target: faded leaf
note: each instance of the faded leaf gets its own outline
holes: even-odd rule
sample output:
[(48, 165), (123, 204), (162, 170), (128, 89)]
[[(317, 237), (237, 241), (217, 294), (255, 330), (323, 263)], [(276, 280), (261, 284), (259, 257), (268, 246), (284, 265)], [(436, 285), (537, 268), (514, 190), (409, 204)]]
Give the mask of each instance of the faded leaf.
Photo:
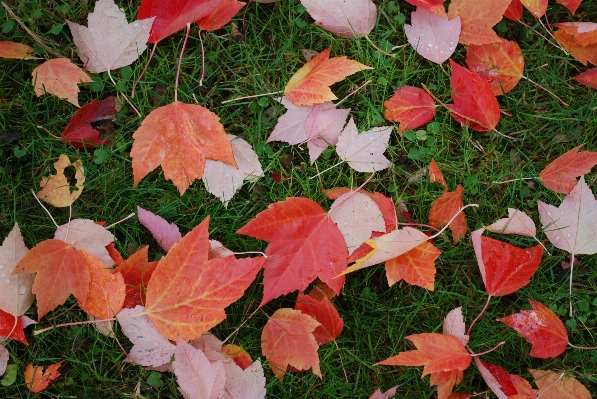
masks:
[(140, 223), (148, 229), (165, 252), (170, 250), (173, 245), (181, 240), (182, 236), (178, 227), (175, 223), (169, 223), (163, 218), (138, 206), (137, 207), (137, 213)]
[[(40, 183), (41, 190), (37, 193), (37, 197), (55, 207), (68, 207), (81, 195), (84, 185), (85, 180), (84, 169), (80, 160), (71, 163), (67, 155), (61, 154), (58, 160), (54, 164), (57, 173), (43, 178)], [(69, 183), (64, 173), (65, 168), (72, 166), (75, 168), (75, 177), (77, 190), (71, 192)]]
[(301, 0), (302, 5), (304, 6), (311, 17), (315, 20), (315, 24), (341, 37), (345, 38), (362, 37), (368, 35), (375, 25), (377, 16), (377, 10), (375, 4), (370, 0), (347, 0), (340, 2), (332, 0)]
[(26, 60), (31, 59), (40, 59), (31, 55), (34, 50), (33, 48), (25, 44), (8, 41), (0, 41), (0, 58), (15, 59), (22, 59)]
[(455, 50), (459, 40), (461, 29), (461, 21), (459, 15), (448, 20), (448, 17), (442, 17), (422, 7), (418, 7), (415, 12), (411, 13), (411, 25), (406, 24), (404, 27), (409, 44), (414, 47), (418, 54), (435, 63), (440, 64), (449, 59)]
[(16, 317), (23, 315), (29, 309), (33, 302), (32, 286), (35, 278), (35, 274), (27, 274), (11, 275), (19, 261), (27, 254), (28, 250), (23, 240), (18, 224), (15, 222), (13, 228), (4, 240), (0, 248), (0, 310), (4, 311)]
[(539, 389), (537, 393), (543, 399), (590, 399), (592, 398), (591, 394), (586, 387), (573, 377), (564, 375), (550, 370), (539, 370), (529, 369), (529, 371), (533, 376), (535, 383)]
[(77, 249), (83, 249), (87, 252), (103, 262), (106, 268), (113, 265), (114, 261), (105, 247), (114, 242), (114, 237), (107, 229), (91, 220), (87, 219), (72, 219), (69, 223), (59, 226), (56, 231), (54, 237), (57, 240), (61, 240), (71, 245)]
[(179, 389), (185, 398), (192, 399), (216, 399), (220, 398), (224, 391), (225, 378), (225, 372), (221, 360), (211, 364), (202, 351), (198, 350), (180, 338), (177, 342), (173, 364), (174, 372), (176, 376)]
[(48, 60), (34, 69), (32, 73), (35, 93), (39, 97), (45, 92), (67, 100), (72, 104), (79, 107), (78, 96), (79, 90), (77, 85), (80, 83), (88, 83), (94, 81), (77, 66), (71, 63), (70, 59), (64, 58), (57, 58)]
[(516, 234), (531, 237), (536, 237), (536, 226), (532, 219), (525, 213), (513, 208), (508, 208), (508, 217), (499, 220), (490, 225), (485, 227), (485, 229), (491, 232), (501, 234)]
[(383, 154), (387, 148), (392, 130), (391, 126), (376, 127), (368, 131), (363, 132), (359, 134), (353, 118), (351, 118), (344, 129), (338, 140), (336, 151), (339, 157), (347, 162), (349, 166), (359, 172), (372, 172), (382, 170), (388, 168), (391, 163)]

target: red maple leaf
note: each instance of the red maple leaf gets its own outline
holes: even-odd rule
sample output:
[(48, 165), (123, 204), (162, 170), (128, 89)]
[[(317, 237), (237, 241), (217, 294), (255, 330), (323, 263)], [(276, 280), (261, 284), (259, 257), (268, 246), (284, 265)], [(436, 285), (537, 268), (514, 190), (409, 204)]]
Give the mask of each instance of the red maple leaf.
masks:
[(28, 346), (28, 343), (24, 331), (23, 323), (20, 317), (16, 318), (16, 325), (15, 322), (15, 316), (0, 309), (0, 337), (5, 337), (13, 339), (18, 341)]
[[(446, 191), (437, 199), (432, 203), (429, 215), (429, 224), (437, 228), (441, 228), (446, 225), (463, 206), (462, 196), (463, 192), (463, 187), (459, 184), (454, 192)], [(456, 243), (462, 238), (463, 238), (468, 230), (464, 213), (460, 212), (450, 224), (450, 229), (452, 233), (454, 243)]]
[(436, 106), (430, 95), (420, 88), (409, 86), (404, 86), (394, 91), (394, 96), (384, 102), (384, 119), (391, 121), (400, 122), (399, 129), (402, 132), (422, 126), (432, 120), (435, 115)]
[(518, 394), (518, 391), (514, 385), (511, 376), (502, 368), (496, 365), (482, 361), (479, 357), (475, 357), (475, 363), (489, 387), (498, 397), (511, 397)]
[(58, 370), (64, 361), (57, 362), (59, 363), (49, 365), (44, 373), (44, 366), (34, 366), (30, 362), (24, 371), (24, 378), (27, 388), (34, 393), (38, 393), (46, 389), (52, 381), (58, 378), (61, 374)]
[(148, 246), (144, 246), (126, 260), (118, 265), (113, 271), (120, 273), (124, 279), (126, 286), (126, 294), (123, 308), (133, 308), (138, 305), (144, 305), (145, 301), (145, 293), (147, 285), (154, 271), (157, 266), (158, 262), (148, 262)]
[(91, 125), (92, 123), (113, 118), (116, 112), (115, 105), (115, 97), (111, 96), (101, 101), (96, 99), (89, 103), (82, 106), (71, 119), (68, 126), (62, 133), (62, 142), (70, 144), (78, 148), (91, 148), (104, 145), (110, 142), (108, 137), (102, 137), (102, 133)]
[(570, 150), (552, 162), (540, 172), (539, 177), (546, 187), (558, 193), (568, 194), (573, 189), (577, 182), (577, 177), (589, 173), (593, 167), (597, 164), (597, 152), (593, 152), (589, 151), (579, 152), (580, 148), (584, 145), (580, 145)]
[(545, 359), (558, 356), (563, 353), (568, 345), (568, 336), (566, 328), (556, 314), (544, 305), (529, 299), (533, 310), (523, 310), (510, 316), (496, 320), (506, 324), (512, 328), (525, 338), (528, 342), (532, 344), (531, 356)]
[(322, 325), (318, 327), (312, 332), (319, 346), (337, 339), (344, 327), (344, 322), (335, 307), (327, 297), (323, 297), (321, 301), (316, 300), (310, 296), (299, 293), (295, 306), (295, 310), (299, 310), (305, 314), (309, 315)]
[(264, 296), (260, 305), (261, 307), (273, 299), (296, 290), (304, 291), (317, 276), (339, 295), (345, 280), (343, 276), (335, 278), (346, 270), (347, 262), (347, 247), (341, 232), (325, 211), (315, 202), (309, 199), (291, 197), (286, 200), (272, 204), (236, 233), (246, 235), (269, 242), (266, 252), (267, 258), (264, 264)]

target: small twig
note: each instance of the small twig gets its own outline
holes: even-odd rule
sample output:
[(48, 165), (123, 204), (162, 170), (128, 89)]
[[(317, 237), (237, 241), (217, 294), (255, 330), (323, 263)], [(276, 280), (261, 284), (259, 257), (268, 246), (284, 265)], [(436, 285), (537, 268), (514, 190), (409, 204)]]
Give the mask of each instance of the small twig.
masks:
[(468, 332), (467, 330), (467, 335), (470, 335), (472, 328), (475, 324), (485, 312), (489, 304), (492, 297), (491, 295), (488, 295), (488, 298), (486, 303), (485, 304), (485, 305), (479, 314), (473, 321), (469, 327)]
[(342, 366), (346, 382), (349, 383), (349, 381), (346, 370), (344, 366), (344, 365), (341, 353), (338, 345), (335, 339), (333, 341), (337, 349), (338, 353)]
[[(541, 19), (539, 17), (538, 21), (546, 31), (550, 37), (554, 39), (554, 40), (563, 51), (567, 54), (570, 52), (566, 51), (564, 47), (559, 43), (555, 37), (551, 32), (543, 23)], [(549, 26), (549, 23), (547, 19), (547, 14), (544, 15), (547, 23)]]
[(540, 88), (553, 96), (558, 100), (565, 106), (567, 106), (569, 105), (558, 96), (554, 93), (548, 89), (534, 81), (527, 77), (523, 75), (521, 77), (524, 79)]
[(596, 350), (597, 348), (597, 347), (590, 347), (578, 346), (574, 345), (569, 342), (568, 341), (568, 345), (573, 348), (577, 349), (588, 350)]
[(533, 177), (527, 177), (523, 178), (520, 178), (503, 181), (495, 181), (491, 182), (494, 184), (503, 184), (518, 181), (527, 180), (531, 180), (536, 179)]
[[(132, 103), (128, 96), (122, 92), (121, 93), (122, 95), (138, 116), (139, 117), (141, 117), (141, 115), (139, 111)], [(117, 90), (118, 90), (116, 83), (112, 77), (109, 69), (107, 71), (109, 78)]]
[[(422, 86), (427, 93), (436, 101), (443, 107), (449, 111), (449, 112), (454, 114), (468, 121), (485, 128), (485, 124), (467, 116), (460, 113), (451, 109), (438, 98), (429, 90), (425, 84), (422, 84)], [(494, 128), (492, 131), (503, 137), (516, 141), (517, 139), (507, 135), (501, 133)]]
[(91, 324), (108, 321), (115, 321), (118, 319), (116, 318), (110, 318), (106, 319), (101, 319), (82, 321), (78, 322), (74, 322), (59, 324), (42, 329), (33, 331), (33, 335), (38, 335), (51, 330), (58, 328), (78, 325)]
[(334, 105), (337, 107), (348, 98), (355, 94), (364, 87), (368, 84), (372, 82), (372, 80), (369, 80), (367, 81), (347, 95), (341, 100), (337, 103)]
[(222, 101), (221, 104), (223, 104), (237, 101), (245, 99), (255, 98), (259, 97), (275, 95), (280, 94), (284, 92), (283, 90), (280, 91), (267, 93), (254, 95), (249, 96), (239, 97), (233, 99)]
[(334, 168), (344, 163), (345, 161), (343, 160), (338, 163), (329, 167), (326, 169), (320, 172), (313, 176), (309, 177), (310, 181), (311, 180)]
[(427, 241), (431, 240), (437, 237), (443, 233), (450, 225), (461, 212), (465, 209), (469, 207), (477, 207), (478, 209), (479, 205), (477, 204), (467, 204), (459, 209), (447, 223), (444, 227), (435, 234), (431, 236), (428, 237)]
[(541, 392), (536, 396), (536, 399), (539, 399), (543, 394), (544, 393), (559, 381), (564, 377), (565, 373), (561, 373), (559, 377), (548, 386)]
[(575, 257), (574, 251), (572, 251), (571, 254), (570, 270), (569, 291), (569, 317), (571, 318), (573, 317), (572, 296), (572, 288), (573, 272)]
[(233, 255), (237, 255), (252, 254), (257, 254), (261, 255), (265, 258), (267, 259), (268, 257), (264, 252), (258, 251), (248, 251), (244, 252), (232, 252)]
[(178, 94), (178, 89), (179, 79), (182, 61), (184, 50), (185, 49), (188, 38), (190, 31), (190, 23), (186, 23), (187, 29), (185, 37), (182, 48), (180, 54), (177, 71), (175, 82), (174, 102), (178, 102), (177, 96)]
[(199, 85), (201, 87), (203, 86), (203, 82), (205, 75), (205, 53), (204, 46), (201, 33), (202, 33), (201, 29), (199, 29), (199, 37), (201, 46), (202, 64), (202, 71), (200, 80)]
[(534, 30), (532, 27), (521, 21), (516, 21), (519, 23), (526, 27), (526, 28), (542, 38), (547, 42), (556, 48), (562, 50), (567, 53), (559, 43), (556, 39), (556, 41), (557, 45), (550, 41), (550, 40), (540, 33)]
[(370, 44), (373, 47), (379, 52), (387, 56), (394, 58), (396, 57), (396, 55), (385, 52), (372, 42), (370, 38), (366, 35), (365, 37), (366, 39)]
[(42, 126), (38, 125), (36, 127), (45, 131), (52, 137), (58, 139), (62, 140), (60, 139), (62, 138), (53, 134), (46, 128)]
[(105, 227), (105, 229), (108, 229), (113, 227), (125, 221), (134, 216), (135, 216), (135, 214), (134, 212), (121, 219), (116, 222), (115, 222), (110, 225)]
[(437, 231), (435, 232), (439, 231), (439, 229), (433, 226), (427, 224), (415, 223), (406, 223), (398, 222), (395, 224), (399, 225), (412, 227), (413, 226), (423, 227), (431, 229)]
[(503, 341), (501, 342), (491, 349), (487, 350), (487, 351), (475, 354), (471, 354), (471, 357), (476, 357), (484, 355), (489, 353), (495, 350), (504, 344), (505, 344), (505, 341)]
[(260, 307), (257, 307), (238, 327), (227, 337), (222, 341), (222, 344), (224, 344), (244, 326), (248, 321), (257, 311), (261, 309)]
[(56, 228), (60, 227), (58, 225), (47, 208), (42, 204), (40, 200), (37, 196), (35, 192), (32, 189), (30, 190), (34, 197), (42, 208), (44, 209), (56, 227)]
[(137, 85), (140, 81), (147, 69), (151, 60), (152, 60), (155, 51), (157, 46), (157, 42), (155, 42), (150, 54), (149, 58), (137, 80), (134, 82), (131, 94), (131, 98), (134, 98), (135, 93), (135, 89)]
[(38, 44), (43, 48), (49, 53), (55, 57), (59, 58), (63, 58), (65, 57), (56, 52), (44, 43), (42, 41), (40, 37), (27, 28), (24, 24), (16, 15), (10, 8), (10, 7), (3, 2), (1, 3), (5, 9), (11, 16), (34, 40)]

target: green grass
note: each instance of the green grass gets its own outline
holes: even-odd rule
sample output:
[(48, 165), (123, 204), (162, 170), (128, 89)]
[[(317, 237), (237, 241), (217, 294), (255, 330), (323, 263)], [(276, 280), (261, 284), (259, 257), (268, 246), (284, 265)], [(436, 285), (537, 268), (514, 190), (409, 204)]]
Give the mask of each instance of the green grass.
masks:
[[(370, 78), (373, 82), (344, 102), (361, 131), (383, 124), (383, 103), (399, 85), (427, 85), (442, 102), (450, 103), (449, 71), (419, 57), (409, 45), (395, 51), (395, 60), (380, 54), (363, 39), (341, 39), (315, 26), (302, 7), (283, 0), (276, 4), (251, 4), (232, 20), (242, 35), (232, 35), (232, 24), (204, 35), (206, 62), (204, 86), (198, 85), (202, 73), (199, 38), (194, 27), (183, 57), (178, 100), (200, 104), (219, 115), (228, 133), (242, 137), (254, 146), (265, 171), (265, 177), (242, 188), (226, 208), (197, 182), (181, 198), (172, 183), (164, 180), (161, 168), (151, 173), (134, 188), (129, 154), (133, 133), (142, 121), (126, 105), (118, 115), (115, 136), (104, 162), (96, 165), (94, 150), (79, 150), (63, 144), (38, 126), (59, 135), (77, 109), (65, 101), (49, 95), (35, 96), (30, 80), (37, 61), (3, 60), (0, 72), (0, 130), (16, 129), (22, 137), (18, 143), (0, 145), (0, 237), (4, 237), (17, 221), (30, 248), (42, 240), (53, 237), (54, 225), (32, 196), (42, 176), (54, 173), (53, 164), (62, 152), (82, 161), (87, 171), (85, 190), (73, 206), (73, 217), (114, 222), (142, 206), (178, 224), (185, 234), (210, 214), (210, 236), (235, 251), (264, 250), (266, 243), (233, 233), (270, 204), (294, 195), (311, 198), (327, 209), (331, 203), (322, 193), (323, 188), (361, 185), (369, 176), (342, 165), (316, 179), (308, 178), (338, 161), (331, 149), (312, 167), (305, 148), (265, 142), (284, 109), (272, 98), (242, 100), (222, 105), (222, 100), (280, 90), (304, 61), (300, 49), (322, 50), (331, 46), (333, 56), (344, 55), (376, 69), (355, 74), (332, 87), (340, 99)], [(427, 223), (431, 203), (442, 194), (441, 185), (429, 183), (427, 176), (409, 183), (408, 178), (435, 157), (451, 189), (464, 184), (464, 202), (481, 205), (466, 211), (470, 232), (507, 214), (508, 206), (525, 211), (538, 223), (537, 200), (557, 205), (564, 196), (552, 193), (537, 180), (498, 184), (493, 181), (535, 176), (556, 157), (584, 142), (584, 149), (597, 151), (597, 92), (574, 83), (570, 78), (587, 69), (534, 33), (546, 33), (527, 12), (523, 19), (533, 29), (506, 20), (498, 24), (499, 35), (519, 43), (525, 57), (525, 76), (553, 91), (570, 105), (566, 107), (550, 95), (525, 80), (498, 101), (504, 112), (497, 130), (518, 139), (512, 142), (495, 134), (464, 130), (440, 107), (424, 142), (393, 134), (387, 154), (393, 167), (376, 174), (366, 188), (406, 202), (416, 222)], [(349, 275), (342, 295), (334, 300), (346, 325), (336, 343), (323, 346), (319, 351), (323, 380), (308, 372), (288, 373), (281, 384), (266, 366), (268, 398), (368, 398), (375, 389), (399, 386), (397, 398), (431, 398), (435, 395), (428, 378), (420, 379), (421, 368), (371, 366), (397, 352), (413, 348), (403, 337), (422, 332), (441, 332), (443, 317), (452, 309), (462, 305), (467, 326), (485, 304), (486, 296), (469, 238), (453, 245), (450, 234), (443, 234), (434, 243), (443, 252), (438, 261), (434, 292), (401, 283), (388, 288), (382, 265)], [(531, 381), (527, 368), (566, 370), (596, 394), (597, 351), (569, 349), (556, 359), (542, 360), (529, 357), (530, 345), (508, 327), (493, 320), (529, 308), (527, 297), (555, 308), (567, 324), (571, 343), (590, 347), (597, 344), (597, 256), (579, 256), (580, 266), (576, 269), (573, 298), (578, 318), (567, 320), (568, 274), (560, 265), (567, 255), (553, 247), (542, 233), (538, 234), (549, 250), (530, 284), (514, 294), (493, 299), (484, 317), (475, 325), (469, 346), (479, 353), (504, 340), (506, 344), (483, 358)], [(21, 376), (27, 364), (46, 365), (64, 359), (61, 379), (43, 393), (45, 397), (78, 398), (120, 398), (133, 394), (138, 383), (145, 398), (169, 398), (178, 396), (174, 375), (162, 375), (163, 387), (151, 387), (147, 382), (152, 372), (124, 362), (125, 356), (114, 340), (100, 335), (91, 326), (73, 326), (34, 336), (28, 328), (29, 347), (12, 341), (6, 345), (19, 372), (15, 385), (0, 388), (0, 398), (32, 398)], [(11, 5), (16, 14), (52, 48), (78, 62), (65, 18), (86, 25), (86, 15), (93, 10), (93, 2), (29, 1)], [(174, 81), (183, 32), (161, 41), (133, 101), (143, 115), (174, 100)], [(413, 8), (401, 0), (399, 13), (387, 0), (379, 0), (378, 23), (369, 37), (383, 49), (406, 42), (400, 12), (408, 17)], [(294, 307), (294, 293), (269, 303), (230, 339), (261, 359), (260, 336), (268, 316), (281, 307)], [(227, 309), (228, 319), (212, 331), (222, 339), (234, 331), (259, 304), (262, 294), (261, 273), (242, 299)], [(150, 234), (133, 218), (113, 228), (117, 248), (124, 254), (149, 243), (151, 259), (163, 255)], [(42, 320), (39, 326), (87, 320), (72, 298)], [(98, 75), (94, 84), (81, 88), (80, 104), (117, 93), (106, 74)], [(128, 94), (148, 58), (148, 50), (135, 63), (112, 74)], [(0, 39), (36, 44), (18, 25), (10, 29), (11, 18), (3, 16)], [(456, 392), (487, 392), (487, 387), (473, 365)], [(596, 21), (597, 4), (586, 0), (573, 20)], [(551, 23), (570, 20), (569, 12), (554, 3), (547, 12)], [(130, 21), (135, 15), (140, 2), (120, 1)], [(68, 212), (49, 207), (59, 225), (68, 221)], [(530, 238), (500, 237), (519, 246), (534, 245)], [(466, 50), (460, 45), (452, 58), (463, 66)], [(279, 171), (287, 179), (277, 184), (269, 175)], [(127, 350), (131, 345), (119, 330), (117, 337)], [(586, 180), (594, 190), (597, 178), (593, 172)], [(27, 315), (37, 317), (34, 306)]]

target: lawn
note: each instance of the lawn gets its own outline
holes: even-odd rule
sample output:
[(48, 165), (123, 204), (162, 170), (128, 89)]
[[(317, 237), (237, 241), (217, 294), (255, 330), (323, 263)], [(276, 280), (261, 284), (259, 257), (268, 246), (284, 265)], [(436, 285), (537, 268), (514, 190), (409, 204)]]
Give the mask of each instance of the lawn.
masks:
[[(338, 162), (334, 149), (328, 148), (312, 166), (306, 147), (266, 141), (284, 108), (273, 95), (223, 103), (226, 99), (282, 91), (290, 78), (305, 62), (302, 50), (331, 50), (332, 56), (345, 56), (376, 69), (359, 72), (332, 86), (340, 100), (368, 80), (372, 81), (343, 102), (361, 131), (394, 123), (385, 121), (383, 104), (400, 85), (427, 86), (442, 103), (451, 103), (450, 68), (423, 60), (407, 42), (403, 27), (414, 7), (404, 1), (375, 0), (379, 17), (369, 39), (383, 50), (396, 54), (393, 59), (374, 49), (365, 38), (342, 39), (316, 26), (299, 2), (284, 0), (270, 4), (249, 3), (223, 29), (202, 33), (206, 62), (203, 70), (198, 29), (192, 28), (182, 60), (177, 100), (202, 105), (218, 115), (227, 132), (243, 138), (254, 147), (265, 173), (256, 183), (245, 184), (226, 207), (197, 181), (181, 196), (159, 167), (134, 187), (130, 155), (133, 134), (150, 111), (174, 101), (174, 84), (184, 31), (162, 40), (131, 101), (143, 116), (139, 118), (126, 103), (117, 116), (112, 144), (96, 149), (75, 149), (58, 138), (77, 108), (52, 95), (35, 96), (30, 73), (41, 61), (2, 59), (0, 71), (0, 133), (20, 134), (18, 141), (0, 142), (0, 240), (18, 223), (29, 248), (54, 235), (55, 226), (33, 196), (42, 177), (54, 173), (53, 164), (61, 153), (82, 161), (86, 175), (85, 190), (70, 210), (47, 206), (57, 224), (67, 223), (70, 217), (115, 223), (141, 206), (177, 224), (184, 235), (210, 215), (210, 236), (236, 252), (265, 250), (267, 243), (234, 233), (271, 204), (292, 197), (307, 197), (327, 210), (332, 202), (323, 194), (323, 189), (359, 186), (371, 176), (343, 164), (315, 178), (310, 178)], [(398, 133), (396, 124), (386, 154), (393, 166), (375, 174), (365, 188), (406, 204), (415, 223), (427, 224), (431, 204), (444, 190), (422, 171), (435, 158), (452, 190), (464, 186), (464, 204), (479, 204), (465, 210), (469, 233), (506, 215), (509, 207), (525, 211), (540, 228), (537, 201), (558, 205), (564, 196), (550, 191), (536, 178), (545, 166), (568, 150), (584, 143), (583, 150), (597, 151), (597, 92), (571, 80), (587, 68), (557, 47), (538, 21), (525, 11), (522, 24), (505, 19), (494, 28), (500, 37), (516, 41), (524, 52), (526, 77), (511, 92), (499, 97), (501, 120), (496, 129), (514, 141), (492, 132), (479, 132), (462, 127), (440, 106), (432, 122), (414, 132)], [(397, 398), (433, 398), (436, 394), (427, 377), (420, 379), (422, 367), (372, 366), (377, 362), (414, 347), (403, 338), (414, 333), (441, 332), (444, 316), (461, 305), (467, 327), (483, 307), (487, 298), (469, 235), (455, 245), (450, 233), (444, 233), (433, 242), (440, 250), (434, 292), (400, 282), (389, 288), (382, 265), (349, 274), (341, 295), (333, 300), (346, 326), (337, 340), (318, 349), (323, 379), (310, 372), (287, 373), (282, 383), (274, 377), (261, 352), (261, 330), (276, 309), (295, 306), (295, 293), (273, 300), (247, 320), (263, 296), (262, 272), (240, 300), (226, 309), (227, 319), (211, 331), (221, 339), (228, 338), (264, 363), (269, 398), (367, 398), (379, 387), (384, 391), (398, 385)], [(574, 318), (568, 318), (568, 270), (561, 266), (568, 254), (553, 247), (540, 229), (538, 236), (548, 250), (530, 284), (511, 295), (494, 298), (472, 331), (470, 349), (478, 354), (505, 340), (505, 344), (482, 358), (532, 382), (528, 368), (566, 371), (597, 395), (597, 351), (569, 348), (557, 358), (543, 360), (528, 356), (531, 345), (497, 319), (530, 307), (527, 297), (553, 308), (567, 327), (570, 342), (578, 346), (597, 346), (597, 255), (578, 256), (573, 287)], [(31, 331), (55, 324), (88, 320), (73, 298), (26, 330), (29, 347), (12, 340), (5, 343), (18, 372), (15, 383), (0, 387), (0, 398), (35, 398), (26, 388), (22, 374), (27, 364), (46, 365), (65, 359), (60, 378), (41, 396), (67, 398), (112, 398), (135, 397), (136, 388), (144, 398), (179, 398), (174, 374), (156, 373), (123, 361), (127, 357), (115, 339), (102, 336), (90, 325), (67, 326), (34, 336)], [(51, 49), (81, 66), (65, 19), (85, 25), (94, 1), (34, 1), (8, 2), (15, 13)], [(116, 87), (106, 73), (92, 75), (93, 83), (81, 85), (80, 104), (131, 91), (149, 57), (149, 48), (135, 63), (112, 72)], [(158, 259), (165, 254), (135, 216), (113, 227), (117, 248), (125, 258), (141, 246), (150, 245), (150, 259)], [(574, 17), (563, 6), (551, 2), (547, 14), (549, 22), (597, 21), (597, 3), (585, 0)], [(53, 58), (0, 8), (0, 39), (31, 44), (39, 57)], [(465, 371), (464, 380), (454, 391), (493, 397), (474, 365)], [(500, 236), (502, 240), (524, 248), (537, 244), (530, 237)], [(141, 1), (117, 1), (132, 22)], [(451, 59), (465, 66), (466, 50), (460, 44)], [(116, 326), (116, 337), (126, 351), (132, 346)], [(585, 176), (590, 188), (597, 189), (597, 174)], [(525, 177), (533, 179), (501, 184), (496, 182)], [(37, 320), (35, 305), (26, 314)], [(531, 80), (559, 97), (537, 87)]]

